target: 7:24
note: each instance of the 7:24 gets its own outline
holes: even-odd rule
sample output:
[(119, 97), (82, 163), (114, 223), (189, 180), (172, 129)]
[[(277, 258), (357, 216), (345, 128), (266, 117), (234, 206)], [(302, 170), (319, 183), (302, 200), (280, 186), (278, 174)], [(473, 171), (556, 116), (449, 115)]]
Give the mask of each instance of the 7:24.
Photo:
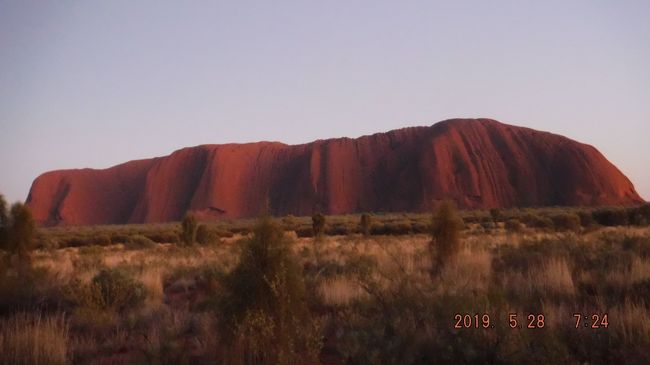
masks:
[(580, 328), (583, 321), (585, 322), (582, 326), (586, 328), (598, 329), (601, 328), (608, 328), (609, 324), (608, 319), (608, 313), (600, 314), (593, 314), (590, 316), (579, 313), (574, 313), (573, 316), (575, 320), (575, 329)]

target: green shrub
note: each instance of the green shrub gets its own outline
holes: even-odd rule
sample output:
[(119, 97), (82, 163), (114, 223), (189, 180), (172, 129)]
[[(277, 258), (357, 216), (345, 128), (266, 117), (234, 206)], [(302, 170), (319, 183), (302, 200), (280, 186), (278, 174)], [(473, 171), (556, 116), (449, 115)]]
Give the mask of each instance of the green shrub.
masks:
[(140, 307), (146, 298), (146, 289), (142, 283), (136, 281), (127, 273), (122, 269), (103, 269), (92, 279), (91, 283), (86, 285), (76, 280), (74, 280), (68, 284), (64, 291), (66, 300), (77, 306), (92, 309), (112, 310), (120, 312)]
[(371, 221), (371, 217), (369, 214), (365, 213), (361, 215), (359, 225), (359, 231), (365, 236), (369, 236), (371, 232), (372, 223)]
[(314, 236), (318, 237), (322, 236), (325, 232), (326, 219), (324, 215), (320, 213), (315, 213), (312, 217), (312, 228)]
[(608, 208), (604, 209), (600, 209), (593, 212), (592, 215), (595, 221), (599, 224), (603, 226), (622, 226), (628, 224), (628, 215), (625, 209), (619, 208)]
[(193, 214), (188, 213), (184, 218), (181, 224), (181, 230), (180, 241), (185, 245), (193, 245), (196, 241), (197, 221)]
[(320, 344), (320, 338), (307, 306), (306, 291), (301, 268), (295, 259), (281, 228), (268, 217), (264, 217), (255, 227), (253, 237), (245, 243), (241, 253), (238, 266), (229, 273), (224, 280), (224, 294), (219, 305), (222, 330), (233, 352), (228, 357), (256, 359), (252, 362), (262, 364), (289, 363), (316, 363)]
[(220, 236), (218, 231), (210, 228), (204, 224), (198, 226), (196, 234), (196, 241), (200, 244), (211, 244), (220, 242)]
[(432, 256), (432, 261), (436, 263), (438, 268), (442, 268), (444, 263), (456, 256), (460, 249), (460, 232), (464, 225), (463, 221), (456, 209), (454, 204), (450, 201), (444, 201), (432, 215), (431, 228), (431, 232), (432, 240), (429, 246), (430, 255)]
[(561, 231), (579, 231), (581, 227), (581, 221), (580, 217), (576, 214), (572, 213), (565, 214), (561, 214), (553, 216), (552, 219), (556, 230)]
[(100, 294), (102, 307), (115, 309), (119, 311), (123, 311), (129, 309), (136, 308), (143, 304), (146, 297), (146, 290), (143, 284), (136, 281), (122, 269), (102, 269), (92, 280), (92, 285), (97, 288)]
[(523, 226), (519, 220), (515, 219), (510, 219), (505, 222), (505, 229), (510, 232), (520, 232), (523, 228)]

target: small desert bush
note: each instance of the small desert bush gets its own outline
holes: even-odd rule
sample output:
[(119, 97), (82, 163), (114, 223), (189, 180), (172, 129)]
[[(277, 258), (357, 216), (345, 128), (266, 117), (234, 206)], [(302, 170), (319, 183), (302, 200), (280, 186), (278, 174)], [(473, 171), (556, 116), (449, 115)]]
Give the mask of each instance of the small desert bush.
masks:
[(68, 344), (69, 336), (68, 328), (65, 318), (62, 314), (51, 316), (44, 316), (40, 314), (17, 313), (0, 321), (0, 365), (65, 365), (70, 363)]
[(607, 208), (603, 209), (600, 209), (593, 212), (592, 215), (595, 221), (599, 224), (603, 226), (622, 226), (628, 224), (628, 215), (626, 210), (622, 208)]
[(650, 203), (646, 203), (641, 206), (637, 208), (637, 212), (641, 218), (640, 224), (642, 225), (646, 225), (650, 224)]
[(256, 226), (252, 237), (243, 246), (238, 266), (224, 279), (224, 294), (219, 306), (221, 328), (227, 339), (235, 341), (227, 345), (231, 352), (229, 357), (241, 359), (243, 363), (268, 364), (285, 363), (289, 364), (314, 363), (320, 347), (320, 338), (307, 306), (305, 286), (300, 268), (289, 247), (289, 242), (283, 233), (282, 229), (269, 218), (265, 217)]
[(410, 222), (406, 220), (397, 220), (399, 221), (389, 222), (385, 223), (383, 229), (383, 234), (388, 235), (407, 235), (412, 233), (412, 226)]
[(282, 223), (283, 229), (288, 231), (292, 231), (297, 229), (299, 225), (296, 219), (297, 218), (292, 215), (288, 215), (282, 218)]
[(369, 236), (371, 232), (372, 223), (371, 221), (371, 217), (369, 214), (365, 213), (361, 215), (359, 225), (359, 231), (365, 236)]
[(484, 232), (488, 233), (498, 227), (497, 226), (494, 221), (484, 221), (480, 223), (480, 225)]
[(580, 217), (576, 214), (572, 213), (568, 213), (564, 214), (554, 215), (552, 218), (556, 230), (561, 231), (579, 231), (581, 227), (581, 221)]
[(587, 211), (580, 211), (576, 214), (578, 214), (580, 221), (580, 225), (583, 227), (588, 228), (593, 227), (596, 223), (591, 212)]
[(528, 213), (521, 218), (521, 222), (523, 222), (526, 226), (530, 228), (545, 229), (554, 229), (554, 224), (552, 219), (545, 216), (540, 216), (542, 215)]
[(411, 232), (415, 234), (425, 234), (429, 232), (430, 230), (428, 224), (423, 223), (419, 222), (415, 222), (411, 224)]
[(42, 268), (35, 268), (30, 266), (26, 266), (22, 263), (18, 262), (9, 263), (3, 262), (0, 271), (0, 314), (7, 314), (16, 311), (21, 311), (34, 310), (45, 305), (55, 305), (56, 299), (56, 278), (51, 276), (49, 272)]
[(155, 246), (155, 242), (148, 238), (148, 237), (141, 235), (135, 235), (128, 237), (128, 238), (125, 243), (125, 246), (130, 249), (138, 249), (151, 248)]
[(519, 220), (515, 219), (510, 219), (505, 222), (505, 229), (509, 232), (518, 233), (519, 231), (520, 233), (523, 228), (523, 226)]
[(92, 280), (92, 285), (99, 291), (102, 307), (115, 309), (121, 311), (138, 307), (143, 303), (146, 296), (146, 291), (143, 284), (137, 282), (127, 273), (122, 269), (113, 268), (115, 269), (102, 269)]
[(343, 235), (347, 235), (351, 233), (352, 232), (351, 228), (350, 230), (347, 225), (340, 223), (336, 223), (338, 224), (333, 224), (328, 226), (325, 232), (326, 234), (330, 236)]
[(185, 245), (191, 245), (196, 242), (197, 224), (196, 218), (189, 212), (183, 219), (181, 223), (181, 231), (180, 238), (181, 242)]
[(5, 211), (6, 207), (0, 206), (3, 212), (0, 212), (0, 216), (2, 216), (2, 231), (0, 245), (0, 249), (3, 249), (11, 254), (15, 254), (22, 260), (26, 259), (30, 250), (34, 249), (36, 234), (36, 227), (31, 212), (27, 206), (21, 203), (16, 203), (10, 209), (9, 214)]
[(83, 308), (110, 310), (121, 312), (139, 307), (143, 304), (146, 297), (146, 290), (143, 284), (134, 280), (124, 269), (116, 268), (103, 269), (95, 276), (89, 284), (84, 284), (77, 280), (74, 280), (65, 288), (64, 292), (67, 300), (77, 306)]
[(179, 239), (179, 235), (177, 231), (173, 230), (158, 230), (160, 231), (149, 232), (143, 235), (156, 243), (178, 243)]
[(498, 222), (502, 220), (503, 219), (503, 215), (500, 209), (496, 208), (493, 208), (489, 210), (490, 216), (493, 222)]
[(314, 236), (318, 237), (322, 236), (325, 232), (326, 219), (324, 215), (320, 213), (315, 213), (312, 217), (312, 228)]
[(211, 228), (204, 224), (198, 226), (196, 233), (196, 242), (200, 244), (211, 244), (220, 242), (220, 238), (219, 231)]
[(449, 260), (454, 258), (460, 250), (460, 234), (464, 224), (453, 203), (449, 201), (444, 201), (432, 215), (431, 226), (431, 235), (432, 239), (428, 249), (432, 257), (432, 261), (437, 263), (439, 269)]
[(295, 230), (297, 237), (302, 238), (306, 238), (313, 237), (314, 235), (313, 229), (310, 227), (301, 227)]

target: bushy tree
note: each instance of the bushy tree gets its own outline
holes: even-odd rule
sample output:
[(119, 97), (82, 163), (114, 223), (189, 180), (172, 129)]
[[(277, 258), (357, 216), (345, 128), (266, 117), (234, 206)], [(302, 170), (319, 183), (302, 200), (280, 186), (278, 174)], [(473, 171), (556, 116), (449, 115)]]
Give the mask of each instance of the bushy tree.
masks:
[(313, 232), (315, 237), (319, 237), (323, 235), (325, 230), (326, 219), (324, 215), (319, 212), (312, 215), (312, 226)]
[[(35, 224), (31, 212), (27, 206), (21, 203), (17, 203), (12, 206), (8, 218), (6, 214), (6, 209), (0, 208), (4, 212), (0, 214), (3, 221), (2, 226), (2, 248), (12, 254), (18, 255), (21, 259), (27, 257), (29, 251), (33, 248), (35, 240)], [(3, 200), (0, 205), (5, 205)]]
[(315, 363), (320, 345), (320, 337), (308, 310), (306, 298), (306, 291), (301, 268), (294, 257), (283, 230), (268, 217), (263, 217), (254, 229), (253, 237), (245, 243), (241, 253), (238, 266), (224, 279), (225, 292), (220, 301), (220, 315), (223, 334), (228, 334), (227, 338), (238, 343), (230, 343), (233, 352), (229, 357), (243, 359), (242, 363), (269, 364), (285, 363), (290, 364)]
[(360, 229), (361, 233), (365, 236), (369, 236), (371, 232), (371, 228), (372, 224), (370, 215), (366, 213), (365, 213), (361, 215), (360, 220)]
[(432, 215), (431, 230), (432, 240), (430, 244), (430, 253), (432, 256), (432, 262), (436, 263), (439, 270), (446, 262), (455, 257), (460, 250), (460, 236), (464, 223), (453, 202), (449, 201), (443, 201)]
[(196, 241), (197, 225), (197, 221), (194, 215), (188, 212), (185, 216), (181, 224), (181, 242), (186, 245), (193, 245)]

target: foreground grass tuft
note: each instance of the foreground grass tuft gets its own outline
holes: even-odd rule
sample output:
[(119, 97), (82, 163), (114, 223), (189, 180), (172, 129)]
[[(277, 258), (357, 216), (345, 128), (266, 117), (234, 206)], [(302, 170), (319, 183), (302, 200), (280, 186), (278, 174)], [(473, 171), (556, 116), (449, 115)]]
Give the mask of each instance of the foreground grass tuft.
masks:
[(69, 333), (65, 318), (62, 314), (47, 317), (40, 314), (18, 313), (0, 320), (0, 364), (5, 365), (63, 365), (69, 363), (68, 350)]

